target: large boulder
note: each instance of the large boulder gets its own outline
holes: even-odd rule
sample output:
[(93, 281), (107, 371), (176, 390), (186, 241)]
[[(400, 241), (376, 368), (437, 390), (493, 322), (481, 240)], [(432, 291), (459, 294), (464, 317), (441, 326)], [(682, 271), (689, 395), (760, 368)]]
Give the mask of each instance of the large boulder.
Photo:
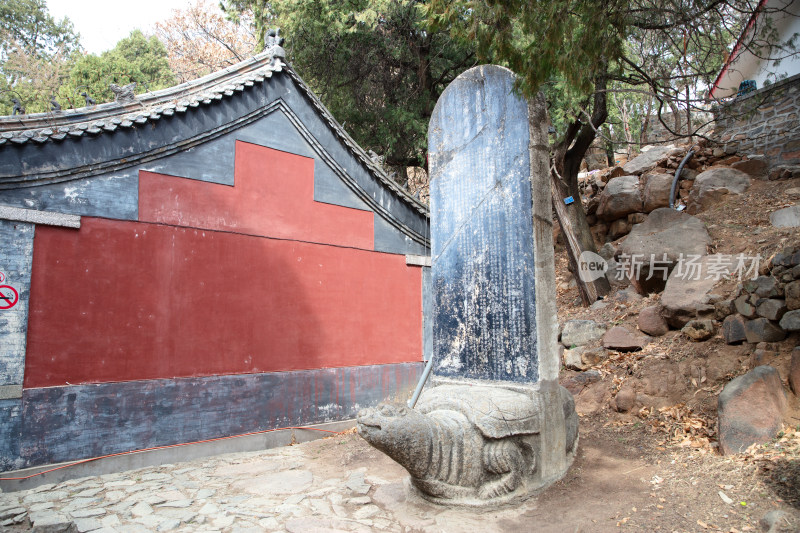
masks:
[(650, 340), (648, 336), (638, 333), (630, 331), (626, 328), (621, 326), (615, 326), (607, 331), (602, 338), (602, 345), (606, 348), (616, 350), (622, 352), (638, 351), (648, 344)]
[(796, 331), (800, 331), (800, 309), (794, 310), (784, 314), (779, 323), (780, 326), (783, 330), (791, 332)]
[(688, 211), (693, 214), (705, 209), (717, 202), (729, 194), (741, 194), (749, 188), (751, 179), (746, 173), (729, 167), (714, 167), (703, 172), (696, 177), (691, 191)]
[(800, 280), (797, 280), (790, 283), (785, 286), (785, 302), (788, 310), (793, 310), (800, 309)]
[(698, 342), (704, 341), (710, 339), (714, 334), (714, 327), (712, 319), (695, 319), (689, 321), (682, 329), (683, 333), (692, 340)]
[(724, 339), (727, 344), (737, 344), (746, 341), (745, 326), (746, 320), (740, 314), (734, 314), (726, 317), (722, 324), (722, 334)]
[(602, 219), (608, 221), (616, 220), (626, 216), (631, 213), (642, 211), (642, 200), (641, 193), (639, 189), (639, 177), (627, 175), (611, 179), (601, 193), (597, 212), (597, 216)]
[(773, 322), (765, 318), (756, 318), (745, 323), (745, 332), (746, 338), (748, 343), (771, 342), (778, 342), (786, 339), (786, 332)]
[[(659, 208), (652, 211), (645, 222), (635, 225), (629, 234), (620, 245), (616, 257), (618, 263), (624, 265), (627, 257), (629, 267), (634, 257), (638, 257), (642, 268), (629, 270), (629, 276), (632, 284), (641, 295), (664, 290), (668, 276), (681, 258), (687, 260), (697, 256), (705, 256), (711, 239), (702, 221), (686, 213), (667, 208)], [(652, 276), (650, 266), (655, 266)], [(654, 261), (651, 265), (651, 256)]]
[(710, 292), (718, 281), (714, 276), (710, 276), (708, 268), (712, 261), (709, 256), (704, 256), (697, 263), (697, 270), (693, 272), (689, 268), (674, 269), (668, 279), (661, 298), (662, 314), (669, 325), (675, 328), (683, 328), (690, 320), (712, 316), (715, 312), (715, 308), (711, 301)]
[(646, 334), (653, 336), (660, 336), (664, 335), (669, 331), (669, 327), (665, 320), (661, 314), (662, 307), (659, 305), (644, 307), (639, 313), (638, 322), (639, 329)]
[(775, 368), (765, 365), (758, 367), (728, 383), (720, 394), (718, 399), (719, 433), (720, 451), (724, 454), (732, 454), (744, 452), (751, 444), (769, 442), (780, 429), (787, 404), (780, 377)]
[(775, 227), (785, 227), (789, 228), (794, 227), (800, 227), (800, 205), (796, 205), (788, 207), (776, 211), (770, 214), (770, 223)]
[(800, 396), (800, 346), (794, 348), (792, 352), (788, 382), (795, 395)]
[(605, 327), (591, 320), (571, 320), (565, 323), (562, 332), (561, 341), (564, 346), (568, 348), (575, 346), (583, 346), (590, 343), (595, 340), (600, 339), (606, 331)]
[(640, 175), (646, 171), (652, 169), (661, 161), (667, 158), (675, 149), (671, 144), (667, 146), (663, 146), (651, 147), (624, 165), (623, 170), (626, 174), (633, 175)]
[(743, 161), (733, 162), (730, 166), (734, 169), (744, 172), (750, 176), (757, 179), (768, 179), (768, 165), (764, 159), (749, 159)]
[(643, 200), (643, 209), (646, 214), (656, 209), (662, 207), (668, 207), (670, 202), (669, 196), (674, 176), (663, 173), (649, 175), (644, 189)]

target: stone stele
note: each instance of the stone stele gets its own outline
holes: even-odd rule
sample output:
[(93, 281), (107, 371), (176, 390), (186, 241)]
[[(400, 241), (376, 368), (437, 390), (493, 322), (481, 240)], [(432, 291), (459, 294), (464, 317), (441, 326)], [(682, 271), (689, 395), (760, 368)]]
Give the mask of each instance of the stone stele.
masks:
[(431, 207), (432, 273), (434, 300), (434, 376), (414, 409), (385, 404), (358, 414), (359, 435), (410, 471), (410, 488), (429, 501), (451, 505), (486, 507), (522, 500), (563, 476), (574, 458), (578, 437), (578, 425), (572, 395), (557, 383), (559, 366), (548, 155), (546, 108), (541, 94), (530, 103), (514, 93), (514, 74), (507, 69), (492, 65), (475, 67), (462, 74), (445, 90), (434, 111), (429, 128)]

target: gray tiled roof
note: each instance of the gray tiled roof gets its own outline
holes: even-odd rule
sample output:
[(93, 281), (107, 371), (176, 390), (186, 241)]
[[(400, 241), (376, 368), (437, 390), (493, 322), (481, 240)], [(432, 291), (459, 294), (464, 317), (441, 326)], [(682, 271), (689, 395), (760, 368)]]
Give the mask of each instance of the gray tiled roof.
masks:
[(203, 106), (224, 98), (234, 98), (248, 88), (266, 81), (278, 72), (290, 76), (340, 139), (368, 169), (374, 175), (388, 188), (417, 211), (427, 217), (427, 207), (412, 197), (385, 173), (346, 132), (293, 69), (282, 60), (283, 48), (274, 47), (240, 63), (198, 79), (183, 83), (173, 87), (136, 96), (136, 101), (128, 103), (111, 102), (75, 109), (24, 115), (0, 117), (0, 150), (5, 143), (17, 144), (58, 142), (68, 137), (97, 136), (149, 122), (156, 122), (165, 116), (202, 111)]

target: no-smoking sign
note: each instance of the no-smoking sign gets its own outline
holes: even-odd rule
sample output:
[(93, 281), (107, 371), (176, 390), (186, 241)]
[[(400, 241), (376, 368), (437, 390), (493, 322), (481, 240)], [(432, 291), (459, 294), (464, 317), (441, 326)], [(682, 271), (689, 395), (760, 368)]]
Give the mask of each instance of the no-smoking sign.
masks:
[(13, 287), (9, 285), (0, 285), (0, 310), (4, 310), (9, 309), (15, 306), (19, 299), (18, 291)]
[[(19, 295), (16, 289), (9, 285), (0, 285), (0, 310), (10, 309), (16, 305), (19, 299)], [(3, 283), (6, 279), (4, 272), (0, 272), (0, 283)]]

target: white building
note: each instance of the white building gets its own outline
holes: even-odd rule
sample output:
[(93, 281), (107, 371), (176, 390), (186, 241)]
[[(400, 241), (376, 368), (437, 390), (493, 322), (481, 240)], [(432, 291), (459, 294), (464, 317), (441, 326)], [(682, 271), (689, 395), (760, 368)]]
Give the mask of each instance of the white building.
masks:
[[(754, 80), (758, 89), (778, 80), (800, 73), (800, 0), (761, 0), (758, 8), (748, 22), (716, 80), (710, 92), (710, 98), (717, 100), (735, 95), (741, 82), (745, 80)], [(777, 35), (774, 46), (755, 50), (747, 43), (763, 41), (766, 37), (763, 32), (764, 28), (774, 29)], [(781, 49), (794, 37), (796, 42), (787, 49)]]

